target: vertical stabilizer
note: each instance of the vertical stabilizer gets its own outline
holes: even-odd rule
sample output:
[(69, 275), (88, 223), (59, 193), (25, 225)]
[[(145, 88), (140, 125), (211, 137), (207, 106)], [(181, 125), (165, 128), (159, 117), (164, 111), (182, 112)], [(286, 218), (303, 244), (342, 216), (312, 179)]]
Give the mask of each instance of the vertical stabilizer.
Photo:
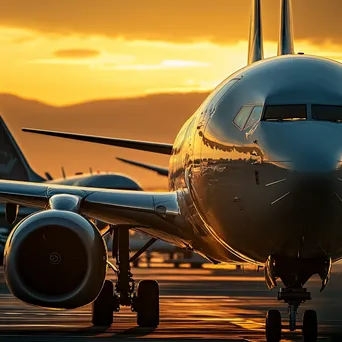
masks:
[(294, 54), (293, 32), (293, 28), (292, 7), (291, 0), (281, 0), (280, 24), (280, 30), (278, 46), (278, 56), (289, 54)]
[(39, 182), (46, 180), (40, 176), (33, 171), (11, 133), (5, 122), (0, 115), (0, 179), (16, 180), (21, 181), (26, 181)]
[(263, 59), (263, 45), (262, 28), (261, 13), (260, 0), (252, 0), (251, 7), (250, 27), (249, 40), (248, 60), (248, 64), (251, 64), (255, 62)]

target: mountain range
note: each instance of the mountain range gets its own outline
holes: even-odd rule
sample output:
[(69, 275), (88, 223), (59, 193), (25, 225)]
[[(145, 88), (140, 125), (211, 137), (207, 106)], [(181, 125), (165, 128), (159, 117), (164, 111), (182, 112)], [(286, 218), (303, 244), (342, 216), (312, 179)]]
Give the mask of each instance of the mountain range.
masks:
[(168, 162), (168, 156), (161, 156), (150, 153), (107, 146), (40, 136), (22, 132), (21, 128), (26, 127), (47, 129), (90, 134), (131, 139), (138, 139), (171, 143), (187, 118), (189, 118), (206, 97), (208, 93), (174, 93), (170, 94), (157, 94), (131, 98), (123, 98), (96, 100), (65, 106), (59, 107), (9, 94), (0, 94), (0, 112), (26, 156), (28, 161), (35, 171), (42, 175), (48, 170), (55, 177), (61, 177), (61, 165), (66, 169), (67, 174), (73, 174), (77, 172), (87, 172), (90, 166), (93, 170), (118, 172), (127, 174), (135, 179), (145, 188), (167, 188), (167, 180), (148, 171), (141, 170), (133, 166), (125, 165), (115, 159), (116, 156), (167, 166)]

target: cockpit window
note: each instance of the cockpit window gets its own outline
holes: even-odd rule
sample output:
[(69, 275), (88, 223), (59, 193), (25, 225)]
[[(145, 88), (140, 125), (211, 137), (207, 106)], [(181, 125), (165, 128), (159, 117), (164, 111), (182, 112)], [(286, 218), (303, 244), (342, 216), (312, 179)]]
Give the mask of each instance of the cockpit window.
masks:
[(265, 109), (263, 118), (261, 118), (265, 121), (287, 121), (306, 120), (307, 118), (307, 106), (305, 105), (267, 105)]
[(235, 117), (233, 123), (241, 130), (243, 130), (251, 112), (253, 108), (253, 106), (242, 106), (240, 110)]
[(245, 128), (251, 127), (252, 126), (259, 121), (260, 121), (263, 109), (263, 106), (255, 106), (252, 111), (247, 122), (245, 126)]
[(312, 119), (317, 120), (321, 120), (333, 122), (342, 122), (342, 106), (330, 105), (312, 105), (311, 108), (312, 115)]

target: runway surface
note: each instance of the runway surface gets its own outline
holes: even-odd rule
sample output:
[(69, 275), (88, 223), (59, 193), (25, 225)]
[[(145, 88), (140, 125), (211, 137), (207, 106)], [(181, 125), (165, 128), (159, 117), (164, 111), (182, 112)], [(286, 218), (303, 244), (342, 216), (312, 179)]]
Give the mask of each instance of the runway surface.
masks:
[[(286, 324), (286, 305), (275, 300), (278, 290), (268, 291), (264, 282), (263, 273), (252, 271), (232, 271), (205, 269), (198, 270), (166, 268), (134, 269), (135, 279), (157, 279), (160, 285), (161, 299), (161, 324), (156, 330), (137, 328), (134, 314), (128, 308), (115, 315), (115, 323), (108, 329), (91, 327), (91, 306), (71, 311), (50, 311), (25, 305), (14, 298), (8, 291), (4, 281), (1, 267), (0, 272), (0, 341), (84, 341), (122, 339), (126, 341), (149, 340), (153, 341), (166, 340), (188, 341), (196, 339), (207, 340), (248, 341), (264, 341), (264, 319), (266, 311), (270, 308), (280, 308)], [(303, 305), (300, 309), (298, 317), (300, 319), (305, 309), (317, 309), (320, 325), (320, 341), (342, 341), (342, 268), (337, 266), (331, 281), (324, 293), (319, 294), (320, 282), (317, 277), (310, 282), (308, 288), (312, 292), (313, 300)], [(302, 341), (301, 334), (285, 333), (282, 341)]]

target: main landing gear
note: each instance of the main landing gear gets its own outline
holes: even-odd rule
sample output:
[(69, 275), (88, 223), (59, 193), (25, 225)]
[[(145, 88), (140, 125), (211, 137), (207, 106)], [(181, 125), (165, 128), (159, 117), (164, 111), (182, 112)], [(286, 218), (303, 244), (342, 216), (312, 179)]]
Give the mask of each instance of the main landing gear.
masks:
[[(276, 279), (280, 278), (286, 287), (279, 290), (278, 295), (278, 300), (282, 301), (288, 304), (289, 328), (290, 331), (296, 331), (298, 327), (297, 324), (297, 311), (300, 305), (308, 300), (311, 300), (311, 294), (303, 287), (308, 280), (316, 273), (322, 278), (322, 285), (321, 292), (325, 288), (330, 277), (331, 267), (331, 259), (326, 257), (321, 257), (309, 259), (272, 256), (268, 258), (265, 269), (265, 274), (267, 285), (271, 289), (277, 286)], [(281, 339), (282, 330), (285, 326), (282, 325), (280, 312), (277, 310), (269, 310), (266, 317), (266, 338), (267, 342), (279, 342)], [(318, 333), (317, 313), (313, 310), (306, 310), (304, 313), (301, 327), (303, 336), (305, 342), (316, 342)]]
[(137, 290), (135, 292), (135, 283), (130, 268), (130, 263), (135, 261), (143, 252), (153, 244), (156, 240), (152, 239), (131, 258), (129, 255), (129, 232), (128, 228), (122, 227), (113, 227), (114, 232), (113, 237), (113, 245), (112, 249), (113, 257), (116, 261), (116, 265), (109, 264), (117, 274), (117, 280), (115, 284), (109, 280), (105, 280), (104, 285), (99, 295), (92, 305), (92, 322), (94, 326), (110, 326), (113, 322), (113, 313), (119, 311), (121, 306), (130, 307), (132, 311), (137, 313), (137, 325), (141, 327), (147, 327), (154, 328), (159, 325), (159, 286), (157, 282), (152, 280), (143, 280), (139, 282)]

